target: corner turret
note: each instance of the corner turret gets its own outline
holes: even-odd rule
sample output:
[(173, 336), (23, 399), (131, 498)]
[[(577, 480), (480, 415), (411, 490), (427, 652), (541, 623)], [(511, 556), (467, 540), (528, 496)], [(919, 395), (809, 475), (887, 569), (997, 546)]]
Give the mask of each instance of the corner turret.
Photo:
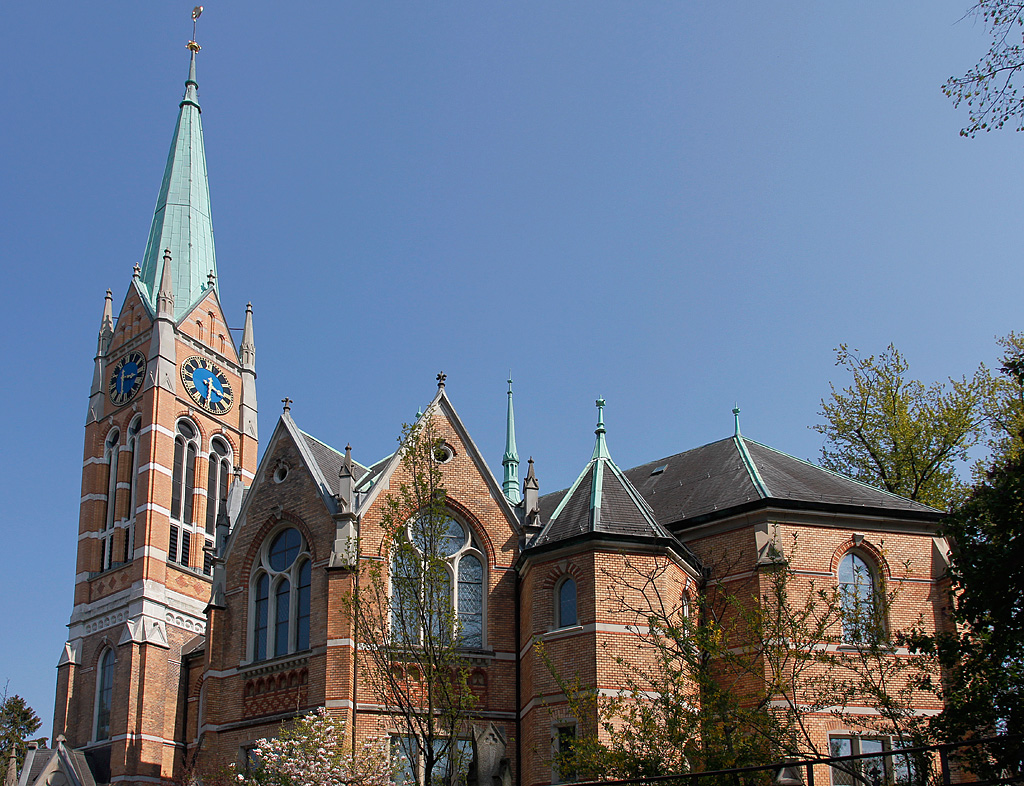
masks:
[(106, 358), (113, 335), (112, 296), (112, 291), (107, 289), (98, 337), (97, 350), (94, 360), (94, 375), (90, 392), (90, 397), (86, 425), (99, 420), (102, 416), (104, 404), (105, 388), (105, 374)]
[(175, 393), (176, 355), (174, 313), (175, 297), (171, 280), (172, 257), (169, 249), (165, 249), (163, 258), (162, 279), (156, 300), (157, 304), (155, 321), (151, 338), (147, 368), (146, 388), (159, 387)]
[(254, 439), (258, 438), (256, 383), (255, 361), (256, 355), (254, 342), (252, 302), (247, 304), (240, 347), (240, 357), (242, 384), (242, 389), (239, 402), (240, 412), (240, 420), (239, 427), (241, 431)]

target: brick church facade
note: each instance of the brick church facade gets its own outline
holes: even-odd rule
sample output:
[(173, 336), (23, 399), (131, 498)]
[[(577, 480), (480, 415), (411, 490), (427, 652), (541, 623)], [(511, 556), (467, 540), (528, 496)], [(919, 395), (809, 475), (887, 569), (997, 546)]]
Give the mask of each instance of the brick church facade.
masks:
[[(74, 606), (58, 667), (54, 736), (86, 758), (96, 783), (171, 783), (190, 772), (243, 762), (256, 739), (274, 735), (282, 722), (321, 707), (350, 719), (359, 735), (405, 733), (359, 677), (359, 637), (344, 611), (360, 566), (386, 552), (381, 525), (389, 492), (405, 480), (400, 451), (384, 458), (359, 456), (330, 447), (299, 428), (286, 407), (258, 457), (255, 341), (252, 307), (246, 308), (241, 342), (236, 346), (221, 310), (195, 69), (197, 46), (192, 46), (190, 69), (144, 259), (135, 269), (115, 322), (112, 292), (106, 292), (87, 416)], [(878, 584), (898, 582), (903, 590), (890, 612), (893, 628), (916, 621), (930, 631), (946, 625), (945, 543), (935, 534), (941, 513), (808, 464), (735, 433), (717, 442), (622, 471), (612, 460), (600, 400), (594, 450), (572, 488), (540, 497), (533, 461), (520, 484), (510, 385), (501, 481), (493, 474), (462, 423), (441, 376), (433, 399), (422, 415), (445, 443), (440, 461), (452, 530), (452, 602), (464, 628), (471, 687), (480, 699), (465, 736), (487, 732), (498, 754), (476, 780), (537, 786), (559, 780), (552, 753), (578, 723), (533, 644), (538, 640), (558, 670), (607, 695), (626, 684), (625, 662), (636, 649), (635, 620), (622, 612), (651, 601), (643, 589), (614, 579), (630, 571), (654, 577), (648, 592), (686, 604), (711, 577), (758, 601), (767, 571), (785, 551), (793, 572), (835, 586), (852, 563)], [(825, 711), (811, 722), (819, 743), (856, 732)], [(400, 432), (398, 418), (381, 426), (382, 441)], [(923, 699), (919, 713), (937, 710)]]

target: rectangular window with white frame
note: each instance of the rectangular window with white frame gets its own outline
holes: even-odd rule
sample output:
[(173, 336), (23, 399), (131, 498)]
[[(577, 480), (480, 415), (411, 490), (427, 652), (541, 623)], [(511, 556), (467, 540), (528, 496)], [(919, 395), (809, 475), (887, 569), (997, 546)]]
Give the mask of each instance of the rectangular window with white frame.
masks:
[(829, 736), (829, 752), (831, 757), (866, 756), (846, 762), (834, 762), (831, 767), (831, 786), (924, 786), (927, 761), (918, 754), (906, 754), (899, 751), (913, 746), (909, 741), (892, 737), (849, 734)]

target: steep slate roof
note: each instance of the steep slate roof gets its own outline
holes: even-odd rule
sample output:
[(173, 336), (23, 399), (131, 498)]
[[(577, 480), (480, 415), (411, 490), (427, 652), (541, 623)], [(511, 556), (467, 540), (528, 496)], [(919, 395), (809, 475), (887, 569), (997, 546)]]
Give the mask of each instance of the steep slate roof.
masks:
[[(738, 435), (626, 470), (625, 475), (650, 506), (659, 522), (674, 528), (768, 500), (792, 507), (836, 506), (853, 510), (880, 511), (917, 518), (936, 519), (939, 511), (819, 467)], [(546, 521), (565, 494), (564, 490), (541, 498), (542, 515)]]
[(38, 748), (35, 752), (31, 760), (27, 777), (22, 772), (21, 781), (27, 784), (35, 784), (39, 777), (57, 754), (57, 749)]
[(652, 510), (611, 458), (606, 446), (603, 419), (603, 400), (598, 400), (599, 417), (596, 431), (597, 439), (593, 456), (570, 490), (565, 494), (541, 531), (531, 543), (529, 548), (539, 548), (589, 533), (627, 537), (631, 539), (653, 538), (675, 541), (674, 536), (658, 523)]
[[(300, 430), (299, 432), (308, 450), (332, 492), (336, 494), (340, 491), (339, 474), (345, 454), (340, 452), (323, 442)], [(359, 464), (353, 460), (353, 477), (357, 484), (368, 472), (367, 468)]]
[(55, 773), (60, 772), (65, 776), (62, 782), (67, 782), (74, 786), (96, 786), (96, 782), (86, 758), (82, 751), (70, 748), (65, 743), (62, 735), (57, 739), (57, 746), (52, 749), (41, 748), (31, 749), (26, 754), (25, 765), (19, 779), (20, 786), (36, 786), (38, 781), (49, 782)]

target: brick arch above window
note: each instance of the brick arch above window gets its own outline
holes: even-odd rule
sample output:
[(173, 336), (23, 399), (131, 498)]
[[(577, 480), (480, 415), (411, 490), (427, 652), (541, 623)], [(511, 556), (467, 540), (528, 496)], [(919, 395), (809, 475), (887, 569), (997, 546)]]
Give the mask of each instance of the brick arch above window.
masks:
[(571, 576), (577, 583), (577, 588), (585, 577), (584, 571), (574, 564), (566, 560), (562, 560), (550, 567), (541, 585), (542, 589), (550, 591), (554, 589), (555, 585), (559, 583), (564, 576)]
[(863, 537), (852, 535), (834, 550), (830, 563), (829, 572), (835, 575), (842, 559), (849, 552), (856, 552), (870, 561), (883, 580), (891, 580), (891, 569), (880, 548)]
[(180, 421), (185, 420), (197, 430), (196, 442), (200, 445), (204, 445), (209, 444), (210, 433), (204, 428), (200, 418), (195, 417), (194, 412), (190, 412), (187, 408), (178, 412), (175, 416), (174, 420), (175, 426)]
[(228, 445), (231, 450), (233, 457), (239, 457), (239, 447), (235, 437), (222, 429), (218, 428), (217, 430), (211, 432), (209, 439), (204, 443), (208, 452), (212, 444), (213, 438), (220, 438)]
[(472, 535), (485, 555), (490, 566), (496, 565), (496, 558), (493, 546), (485, 528), (476, 516), (464, 505), (450, 495), (446, 496), (445, 505), (451, 510), (468, 526)]
[(114, 642), (107, 636), (103, 635), (99, 641), (92, 659), (94, 668), (98, 666), (101, 657), (108, 649), (114, 652), (115, 664), (117, 660), (117, 649)]
[(305, 540), (311, 561), (317, 562), (316, 545), (309, 528), (302, 519), (286, 511), (282, 512), (267, 519), (253, 536), (243, 562), (241, 575), (245, 577), (246, 585), (248, 589), (248, 577), (252, 574), (253, 566), (260, 551), (269, 536), (276, 530), (282, 530), (289, 527), (293, 527), (298, 530)]

